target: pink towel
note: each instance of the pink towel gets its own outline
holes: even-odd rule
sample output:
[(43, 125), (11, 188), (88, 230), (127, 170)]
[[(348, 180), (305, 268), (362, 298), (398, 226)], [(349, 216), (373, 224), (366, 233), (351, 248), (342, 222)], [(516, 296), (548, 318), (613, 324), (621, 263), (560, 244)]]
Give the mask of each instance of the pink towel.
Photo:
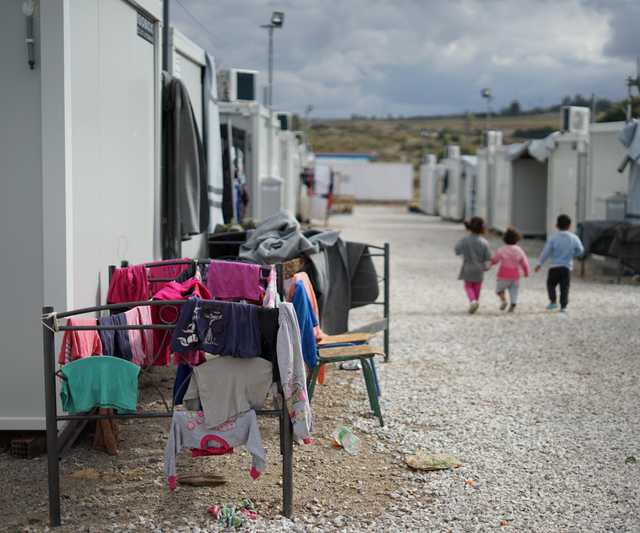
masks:
[[(58, 359), (59, 364), (63, 365), (77, 359), (95, 355), (103, 355), (102, 343), (99, 334), (97, 330), (78, 330), (76, 331), (65, 331), (63, 337), (62, 343)], [(95, 326), (98, 321), (94, 318), (68, 318), (66, 324), (68, 326)]]
[(248, 300), (261, 302), (265, 292), (264, 288), (261, 284), (261, 280), (260, 276), (261, 268), (259, 265), (237, 262), (212, 260), (209, 266), (207, 277), (207, 287), (214, 298), (225, 300)]

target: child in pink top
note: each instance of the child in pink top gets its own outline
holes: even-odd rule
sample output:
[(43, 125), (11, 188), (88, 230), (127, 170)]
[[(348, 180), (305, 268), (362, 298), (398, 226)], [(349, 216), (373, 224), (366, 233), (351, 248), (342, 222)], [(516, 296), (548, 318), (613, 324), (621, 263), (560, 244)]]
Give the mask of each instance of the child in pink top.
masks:
[(509, 312), (513, 312), (518, 302), (519, 282), (522, 273), (524, 277), (528, 277), (529, 271), (529, 264), (527, 256), (517, 243), (523, 237), (513, 228), (508, 228), (503, 237), (505, 245), (498, 249), (491, 260), (491, 265), (499, 264), (497, 275), (496, 292), (501, 301), (500, 310), (505, 310), (508, 305), (506, 297), (506, 291), (509, 290), (510, 301)]

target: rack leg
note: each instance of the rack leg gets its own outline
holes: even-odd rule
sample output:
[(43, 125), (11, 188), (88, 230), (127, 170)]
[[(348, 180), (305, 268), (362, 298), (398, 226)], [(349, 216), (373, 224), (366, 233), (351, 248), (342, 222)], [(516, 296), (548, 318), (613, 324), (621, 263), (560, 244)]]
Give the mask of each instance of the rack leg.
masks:
[(283, 400), (282, 426), (283, 430), (281, 434), (282, 459), (283, 467), (283, 515), (288, 518), (291, 518), (293, 514), (293, 442), (292, 425), (287, 411), (286, 404)]
[[(49, 518), (51, 527), (58, 527), (61, 523), (59, 475), (59, 463), (56, 396), (55, 371), (55, 351), (53, 325), (55, 320), (51, 318), (43, 318), (43, 335), (44, 379), (46, 425), (47, 460), (48, 472)], [(43, 307), (43, 315), (47, 315), (53, 312), (53, 307)]]
[(387, 322), (384, 332), (384, 361), (388, 362), (390, 355), (389, 347), (390, 343), (390, 245), (388, 242), (384, 244), (384, 276), (385, 280), (384, 285), (384, 316)]

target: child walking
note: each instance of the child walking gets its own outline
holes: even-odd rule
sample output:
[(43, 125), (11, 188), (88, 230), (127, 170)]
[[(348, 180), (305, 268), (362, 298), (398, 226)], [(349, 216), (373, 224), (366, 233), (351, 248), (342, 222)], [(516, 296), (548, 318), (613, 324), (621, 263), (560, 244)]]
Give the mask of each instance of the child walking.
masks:
[(566, 313), (568, 304), (571, 273), (573, 266), (573, 258), (584, 254), (584, 248), (579, 238), (573, 233), (569, 231), (571, 226), (571, 219), (567, 214), (562, 214), (557, 217), (556, 226), (558, 230), (546, 242), (535, 269), (537, 273), (548, 258), (550, 263), (547, 280), (547, 289), (550, 302), (547, 307), (549, 311), (557, 308), (557, 286), (560, 286), (560, 311)]
[(488, 243), (482, 236), (485, 232), (485, 225), (484, 220), (480, 217), (473, 217), (470, 221), (463, 223), (470, 234), (457, 242), (454, 249), (457, 256), (463, 256), (463, 263), (459, 275), (459, 279), (464, 281), (464, 289), (470, 302), (469, 313), (473, 314), (479, 309), (479, 299), (485, 271), (489, 268), (489, 262), (491, 259), (491, 252)]
[(505, 310), (508, 305), (506, 295), (508, 290), (510, 303), (508, 312), (513, 312), (518, 302), (519, 290), (519, 282), (521, 273), (527, 278), (529, 274), (529, 264), (527, 256), (521, 248), (517, 244), (522, 238), (518, 231), (513, 228), (508, 228), (503, 237), (505, 245), (498, 249), (491, 260), (492, 265), (499, 264), (497, 275), (496, 292), (501, 301), (500, 310)]

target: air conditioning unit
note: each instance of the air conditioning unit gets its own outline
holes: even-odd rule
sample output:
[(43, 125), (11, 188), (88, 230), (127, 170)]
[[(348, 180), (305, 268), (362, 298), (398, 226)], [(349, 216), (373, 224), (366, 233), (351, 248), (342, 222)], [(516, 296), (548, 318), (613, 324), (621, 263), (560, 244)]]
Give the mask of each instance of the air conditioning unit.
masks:
[(562, 132), (566, 132), (584, 135), (587, 135), (589, 131), (590, 113), (590, 109), (586, 107), (567, 106), (562, 108)]
[(447, 148), (447, 158), (450, 159), (459, 159), (461, 155), (460, 146), (456, 145), (448, 145)]
[(217, 74), (218, 92), (220, 100), (229, 102), (246, 101), (257, 101), (258, 96), (257, 89), (257, 85), (258, 71), (238, 69), (221, 70)]
[(288, 112), (277, 112), (277, 118), (279, 122), (281, 131), (288, 131), (293, 129), (292, 124), (292, 113)]

